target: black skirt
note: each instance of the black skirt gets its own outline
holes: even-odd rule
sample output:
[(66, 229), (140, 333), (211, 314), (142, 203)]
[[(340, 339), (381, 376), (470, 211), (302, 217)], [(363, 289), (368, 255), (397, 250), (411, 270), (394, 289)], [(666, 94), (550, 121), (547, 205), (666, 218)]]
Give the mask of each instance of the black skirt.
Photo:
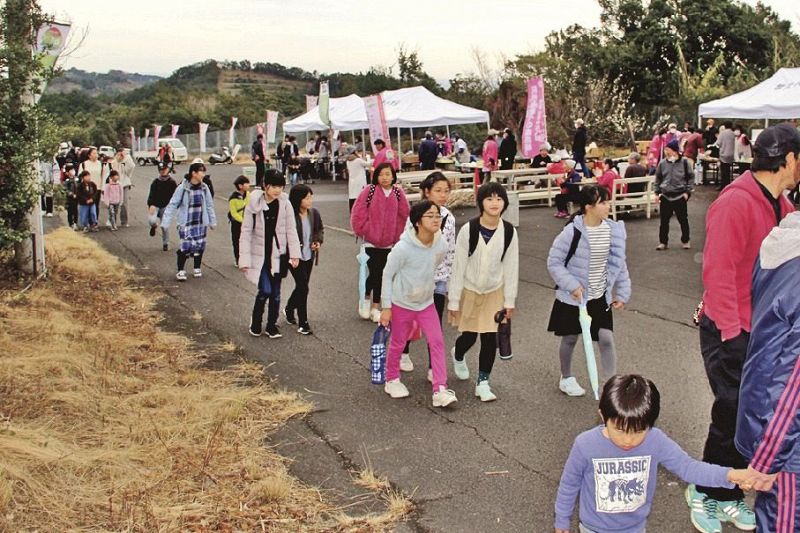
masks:
[[(567, 304), (556, 299), (553, 305), (547, 330), (558, 336), (578, 335), (582, 334), (579, 318), (579, 306)], [(601, 297), (587, 302), (587, 310), (592, 319), (590, 329), (592, 341), (598, 341), (598, 329), (607, 329), (613, 331), (613, 318), (611, 308), (606, 302), (605, 297)]]

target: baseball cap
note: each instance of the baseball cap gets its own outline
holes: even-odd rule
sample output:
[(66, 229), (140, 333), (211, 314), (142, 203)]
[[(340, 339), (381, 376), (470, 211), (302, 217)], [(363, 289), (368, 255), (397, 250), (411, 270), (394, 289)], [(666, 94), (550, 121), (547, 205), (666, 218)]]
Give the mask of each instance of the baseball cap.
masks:
[(782, 157), (791, 152), (795, 153), (800, 152), (800, 133), (795, 126), (789, 123), (783, 123), (766, 128), (759, 134), (753, 146), (753, 150), (754, 156), (763, 158)]

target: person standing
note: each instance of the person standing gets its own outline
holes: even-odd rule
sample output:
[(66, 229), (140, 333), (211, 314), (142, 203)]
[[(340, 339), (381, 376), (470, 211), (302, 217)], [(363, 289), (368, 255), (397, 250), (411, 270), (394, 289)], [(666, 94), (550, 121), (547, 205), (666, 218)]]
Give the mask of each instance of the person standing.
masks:
[(99, 221), (99, 204), (101, 192), (104, 185), (103, 164), (99, 159), (97, 148), (91, 147), (86, 153), (86, 159), (80, 164), (79, 171), (79, 175), (84, 171), (89, 172), (92, 181), (96, 187), (96, 194), (91, 205), (95, 211), (95, 221)]
[(386, 163), (390, 164), (395, 172), (400, 169), (400, 161), (393, 150), (387, 147), (385, 142), (381, 139), (378, 139), (373, 143), (377, 151), (373, 163), (373, 168), (377, 169), (377, 168)]
[(370, 165), (364, 160), (362, 152), (357, 149), (353, 153), (348, 155), (346, 159), (348, 178), (348, 190), (349, 212), (352, 213), (353, 205), (363, 189), (367, 186), (367, 173)]
[(293, 168), (291, 168), (299, 165), (295, 160), (299, 157), (299, 149), (296, 142), (296, 137), (292, 135), (289, 135), (283, 144), (280, 153), (280, 158), (282, 163), (284, 175), (290, 178), (292, 184), (296, 183), (297, 179), (297, 172), (292, 172)]
[(452, 135), (455, 140), (453, 148), (455, 156), (459, 163), (465, 164), (470, 162), (470, 155), (467, 143), (458, 135), (460, 134), (454, 132)]
[(437, 146), (430, 131), (426, 131), (424, 140), (420, 143), (419, 152), (418, 150), (420, 165), (420, 170), (434, 170), (437, 157)]
[(169, 228), (159, 224), (164, 212), (178, 186), (174, 179), (171, 176), (169, 166), (163, 163), (158, 163), (158, 175), (151, 183), (147, 200), (148, 212), (148, 222), (150, 226), (149, 233), (151, 237), (155, 236), (156, 230), (160, 225), (161, 229), (162, 243), (162, 251), (168, 251), (169, 237)]
[[(722, 192), (709, 209), (706, 220), (706, 240), (703, 255), (703, 282), (705, 290), (698, 314), (701, 350), (708, 380), (714, 396), (709, 429), (703, 456), (705, 462), (734, 467), (747, 467), (747, 462), (734, 445), (741, 375), (750, 336), (752, 315), (751, 290), (754, 266), (762, 242), (779, 221), (794, 209), (783, 193), (800, 181), (797, 160), (800, 155), (800, 133), (787, 123), (765, 128), (754, 144), (752, 171), (748, 171)], [(693, 523), (703, 525), (702, 531), (720, 531), (720, 520), (731, 521), (735, 519), (751, 528), (755, 525), (755, 517), (744, 501), (742, 490), (690, 486), (686, 492)]]
[(65, 190), (66, 196), (67, 217), (68, 225), (74, 230), (78, 230), (78, 205), (77, 194), (80, 184), (75, 174), (74, 166), (70, 163), (66, 163), (64, 167), (64, 174), (65, 176), (63, 186)]
[(92, 180), (90, 172), (84, 169), (78, 176), (79, 182), (77, 193), (77, 200), (79, 208), (79, 227), (85, 232), (91, 231), (98, 232), (96, 210), (94, 204), (98, 192), (96, 184)]
[(490, 129), (482, 148), (482, 159), (483, 163), (482, 170), (482, 183), (484, 183), (491, 179), (491, 172), (498, 169), (498, 145), (495, 138), (498, 132), (494, 129)]
[(500, 165), (500, 170), (512, 170), (517, 152), (517, 143), (514, 135), (511, 129), (505, 128), (503, 133), (503, 137), (500, 144), (498, 153)]
[(128, 207), (130, 192), (132, 185), (132, 177), (135, 166), (136, 166), (132, 158), (122, 147), (118, 147), (115, 156), (111, 163), (111, 169), (117, 171), (120, 177), (119, 181), (123, 191), (123, 196), (119, 214), (120, 222), (123, 227), (129, 227), (128, 216)]
[[(737, 448), (749, 462), (748, 471), (754, 475), (755, 489), (770, 491), (757, 494), (755, 506), (756, 530), (780, 533), (793, 533), (800, 528), (800, 509), (797, 504), (800, 485), (800, 379), (800, 292), (796, 288), (800, 263), (800, 212), (786, 215), (778, 228), (774, 228), (761, 245), (759, 258), (755, 266), (752, 293), (753, 316), (751, 337), (742, 374), (735, 442)], [(795, 162), (796, 172), (800, 172), (800, 164)]]
[(707, 148), (710, 146), (715, 144), (717, 140), (718, 129), (715, 125), (714, 119), (710, 118), (706, 120), (706, 128), (704, 129), (702, 134), (705, 147)]
[(256, 139), (251, 146), (251, 157), (256, 165), (256, 187), (262, 187), (265, 171), (265, 157), (263, 141), (265, 135), (261, 134), (258, 134)]
[(236, 267), (238, 268), (239, 260), (239, 245), (241, 233), (241, 227), (245, 208), (249, 200), (249, 193), (250, 183), (248, 178), (243, 175), (239, 175), (233, 182), (235, 189), (230, 196), (228, 200), (229, 207), (228, 216), (231, 232), (231, 238)]
[(106, 184), (102, 192), (102, 200), (107, 205), (108, 211), (108, 219), (110, 223), (110, 227), (111, 231), (117, 231), (117, 217), (123, 198), (123, 189), (119, 181), (119, 174), (116, 170), (112, 170), (109, 175), (109, 180)]
[(673, 139), (664, 147), (665, 158), (660, 161), (657, 168), (654, 186), (657, 200), (660, 206), (660, 220), (659, 243), (655, 250), (662, 251), (668, 249), (669, 233), (669, 223), (674, 213), (678, 220), (681, 230), (682, 249), (691, 249), (687, 205), (694, 188), (694, 174), (689, 161), (681, 156), (677, 140)]
[(736, 137), (733, 130), (733, 126), (731, 122), (726, 122), (720, 132), (719, 137), (717, 142), (719, 147), (720, 173), (720, 179), (719, 190), (723, 189), (731, 183), (732, 175), (732, 168), (735, 158)]
[(581, 171), (587, 179), (591, 179), (592, 175), (586, 163), (586, 148), (588, 140), (588, 132), (583, 120), (584, 119), (579, 118), (575, 120), (574, 125), (576, 130), (574, 135), (572, 144), (573, 158), (576, 163), (576, 168), (580, 167)]

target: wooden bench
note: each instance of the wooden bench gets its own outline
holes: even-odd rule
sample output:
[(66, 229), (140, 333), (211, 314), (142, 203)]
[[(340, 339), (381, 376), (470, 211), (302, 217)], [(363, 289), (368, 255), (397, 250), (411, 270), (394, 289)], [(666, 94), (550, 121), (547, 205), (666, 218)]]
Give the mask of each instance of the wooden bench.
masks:
[[(556, 185), (556, 180), (565, 178), (563, 174), (539, 174), (535, 175), (536, 184), (528, 184), (531, 180), (531, 174), (514, 176), (512, 183), (512, 190), (516, 191), (519, 199), (520, 206), (531, 205), (538, 203), (545, 203), (549, 207), (554, 205), (555, 196), (560, 193), (560, 186)], [(546, 183), (544, 187), (537, 187), (537, 183)]]
[[(650, 219), (653, 211), (657, 211), (658, 205), (654, 188), (655, 176), (647, 176), (643, 177), (631, 178), (626, 179), (622, 178), (615, 180), (610, 202), (611, 206), (610, 213), (611, 218), (616, 221), (619, 214), (641, 211), (645, 212), (647, 219)], [(639, 185), (633, 188), (641, 188), (641, 184), (644, 184), (644, 191), (629, 192), (632, 185)]]

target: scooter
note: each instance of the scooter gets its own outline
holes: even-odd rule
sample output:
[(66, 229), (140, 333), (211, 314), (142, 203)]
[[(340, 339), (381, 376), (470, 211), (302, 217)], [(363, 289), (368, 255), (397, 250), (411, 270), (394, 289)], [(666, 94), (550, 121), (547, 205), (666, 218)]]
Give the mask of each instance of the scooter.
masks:
[(233, 164), (233, 158), (228, 147), (223, 145), (221, 152), (223, 153), (214, 153), (210, 154), (208, 161), (210, 165), (223, 164)]

